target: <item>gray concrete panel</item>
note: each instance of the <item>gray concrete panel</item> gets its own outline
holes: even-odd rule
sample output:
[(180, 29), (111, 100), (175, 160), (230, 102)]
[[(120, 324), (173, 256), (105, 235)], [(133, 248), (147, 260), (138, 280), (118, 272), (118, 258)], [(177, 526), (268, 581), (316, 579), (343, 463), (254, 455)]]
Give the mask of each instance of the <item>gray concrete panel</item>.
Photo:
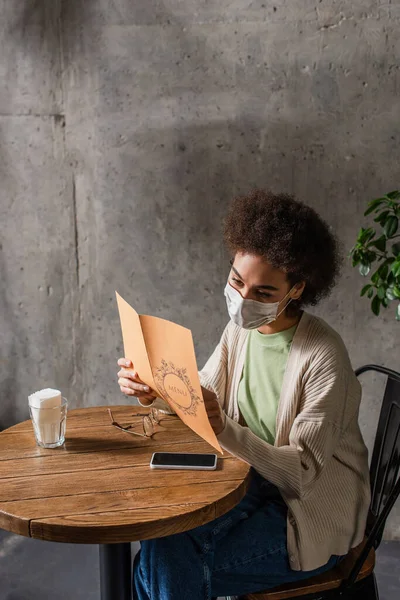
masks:
[(0, 238), (1, 244), (0, 261), (0, 307), (1, 354), (0, 369), (1, 392), (0, 413), (0, 427), (4, 428), (28, 417), (28, 394), (44, 387), (59, 387), (68, 398), (73, 381), (76, 338), (75, 303), (76, 275), (74, 240), (75, 221), (73, 212), (71, 183), (63, 171), (64, 150), (63, 133), (63, 120), (46, 117), (0, 117), (0, 170), (2, 184), (0, 188)]
[(60, 0), (44, 0), (40, 2), (33, 2), (29, 0), (18, 0), (14, 3), (7, 0), (0, 0), (0, 115), (33, 114), (60, 114), (62, 104), (61, 81), (61, 55), (59, 22), (60, 16)]
[(304, 0), (300, 3), (292, 0), (282, 0), (278, 2), (270, 0), (141, 0), (134, 2), (130, 0), (88, 0), (83, 4), (80, 0), (70, 1), (67, 8), (69, 16), (74, 12), (84, 11), (84, 21), (86, 25), (89, 21), (101, 25), (162, 25), (200, 23), (239, 23), (255, 21), (259, 22), (266, 21), (273, 23), (295, 23), (316, 22), (322, 29), (333, 29), (339, 27), (343, 21), (370, 18), (390, 18), (398, 13), (398, 5), (392, 2), (378, 2), (374, 0), (356, 0), (351, 3), (346, 0), (336, 0), (332, 2)]

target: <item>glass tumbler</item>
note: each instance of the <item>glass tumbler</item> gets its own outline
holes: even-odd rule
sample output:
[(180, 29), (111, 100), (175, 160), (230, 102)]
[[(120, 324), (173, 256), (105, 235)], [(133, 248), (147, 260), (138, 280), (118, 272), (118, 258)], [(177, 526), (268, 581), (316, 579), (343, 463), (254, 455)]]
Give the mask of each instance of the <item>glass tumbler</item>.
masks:
[(29, 405), (29, 409), (37, 444), (41, 447), (46, 448), (55, 448), (64, 444), (65, 440), (66, 423), (68, 400), (63, 396), (61, 400), (61, 405), (49, 408), (37, 408)]

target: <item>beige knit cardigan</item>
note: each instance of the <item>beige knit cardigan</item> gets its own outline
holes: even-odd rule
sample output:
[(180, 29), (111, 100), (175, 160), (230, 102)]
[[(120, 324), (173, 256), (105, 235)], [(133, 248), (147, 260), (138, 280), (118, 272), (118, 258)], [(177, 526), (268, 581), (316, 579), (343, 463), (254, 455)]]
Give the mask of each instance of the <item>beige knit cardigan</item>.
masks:
[(363, 540), (370, 499), (370, 492), (367, 450), (360, 431), (358, 421), (361, 387), (353, 371), (348, 353), (340, 336), (322, 319), (303, 311), (293, 339), (284, 376), (276, 420), (276, 444), (271, 445), (256, 436), (250, 429), (239, 424), (237, 393), (244, 363), (249, 332), (229, 322), (216, 349), (199, 375), (203, 386), (215, 392), (227, 416), (225, 427), (218, 439), (223, 448), (251, 465), (265, 478), (278, 487), (288, 507), (287, 532), (287, 547), (292, 570), (312, 570), (327, 563), (331, 555), (343, 555)]

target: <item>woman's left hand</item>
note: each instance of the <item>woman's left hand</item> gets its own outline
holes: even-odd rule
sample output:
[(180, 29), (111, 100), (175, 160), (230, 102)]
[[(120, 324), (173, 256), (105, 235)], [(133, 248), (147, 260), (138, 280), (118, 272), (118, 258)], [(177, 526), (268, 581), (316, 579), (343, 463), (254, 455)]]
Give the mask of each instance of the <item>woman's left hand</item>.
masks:
[(225, 421), (223, 412), (215, 394), (203, 387), (201, 387), (206, 410), (210, 423), (215, 434), (218, 435), (222, 432), (225, 426)]

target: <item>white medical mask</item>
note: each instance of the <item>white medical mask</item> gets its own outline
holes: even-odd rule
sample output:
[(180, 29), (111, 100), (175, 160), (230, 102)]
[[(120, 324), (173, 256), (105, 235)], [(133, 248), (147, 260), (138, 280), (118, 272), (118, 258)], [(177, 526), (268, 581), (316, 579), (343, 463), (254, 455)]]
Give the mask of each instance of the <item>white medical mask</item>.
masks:
[(244, 299), (238, 290), (231, 286), (228, 281), (224, 292), (226, 299), (228, 312), (231, 319), (236, 325), (245, 329), (255, 329), (272, 322), (278, 318), (288, 305), (292, 299), (292, 297), (278, 314), (279, 306), (287, 297), (295, 286), (293, 286), (281, 301), (272, 303), (265, 303), (249, 299)]

